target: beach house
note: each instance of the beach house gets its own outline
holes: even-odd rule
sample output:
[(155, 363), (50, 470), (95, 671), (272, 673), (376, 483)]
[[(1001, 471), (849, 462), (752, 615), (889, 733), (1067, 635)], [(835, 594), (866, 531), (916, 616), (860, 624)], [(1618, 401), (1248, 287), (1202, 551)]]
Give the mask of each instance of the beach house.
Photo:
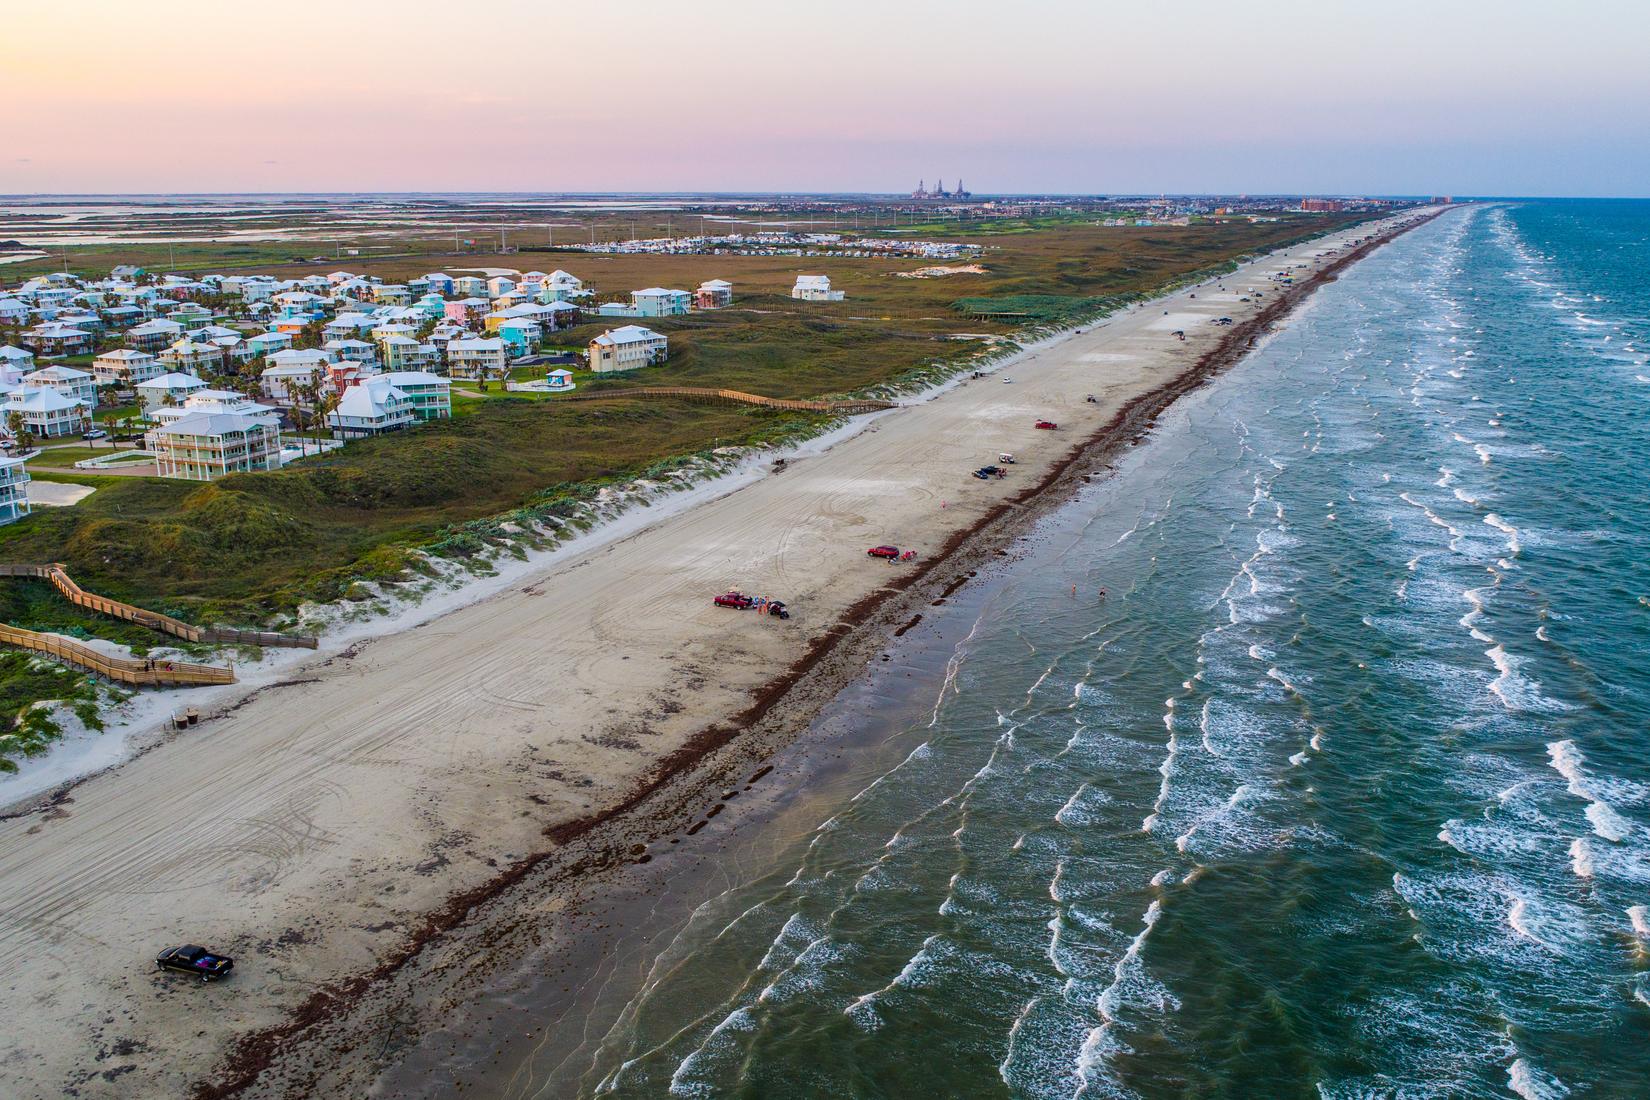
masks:
[(57, 322), (48, 322), (24, 332), (23, 342), (40, 355), (72, 355), (93, 351), (94, 339), (91, 333), (77, 327)]
[(91, 373), (62, 365), (52, 365), (31, 373), (21, 378), (21, 385), (25, 388), (52, 388), (64, 396), (84, 402), (88, 409), (95, 408), (97, 404), (97, 391), (95, 379)]
[(280, 428), (267, 416), (243, 412), (221, 412), (202, 409), (170, 421), (145, 436), (156, 455), (157, 472), (163, 477), (210, 482), (229, 473), (279, 469), (280, 463)]
[(695, 292), (695, 307), (699, 309), (711, 309), (720, 308), (733, 304), (732, 284), (728, 280), (715, 279), (702, 282)]
[(465, 379), (502, 379), (508, 371), (508, 355), (505, 342), (499, 338), (474, 338), (470, 339), (452, 339), (447, 346), (447, 362), (449, 374), (454, 378)]
[(791, 297), (796, 300), (813, 301), (842, 301), (845, 296), (844, 292), (831, 290), (829, 277), (825, 275), (799, 275), (796, 280), (791, 292)]
[(346, 389), (328, 419), (335, 437), (348, 440), (398, 430), (414, 423), (416, 419), (411, 398), (383, 375), (360, 380)]
[(537, 348), (541, 335), (541, 325), (530, 318), (518, 317), (504, 320), (497, 327), (497, 335), (509, 345), (513, 355), (525, 355)]
[(165, 368), (174, 371), (194, 373), (215, 373), (221, 371), (225, 360), (226, 350), (212, 342), (205, 342), (186, 336), (159, 353), (158, 360)]
[(326, 341), (322, 349), (325, 353), (342, 362), (373, 363), (376, 358), (376, 350), (372, 344), (358, 339), (334, 339)]
[(396, 371), (379, 376), (402, 392), (409, 399), (414, 417), (421, 422), (451, 417), (450, 380), (426, 371)]
[(34, 369), (35, 357), (31, 352), (11, 345), (0, 346), (0, 382), (18, 382), (23, 375)]
[(635, 316), (645, 317), (660, 317), (686, 315), (692, 307), (692, 296), (687, 291), (655, 287), (630, 292), (631, 304)]
[(147, 352), (129, 348), (121, 348), (102, 353), (92, 363), (92, 373), (97, 385), (127, 388), (160, 375), (161, 369), (155, 356)]
[(9, 524), (30, 513), (30, 507), (27, 490), (30, 479), (22, 458), (0, 457), (0, 524)]
[(635, 370), (664, 360), (669, 352), (666, 336), (644, 327), (631, 325), (607, 331), (596, 337), (588, 345), (589, 368), (597, 373)]
[(124, 333), (124, 342), (128, 347), (147, 352), (158, 352), (177, 341), (183, 335), (183, 326), (177, 322), (163, 318), (157, 318), (138, 324)]
[(325, 351), (288, 349), (266, 357), (267, 366), (260, 374), (261, 390), (267, 398), (277, 401), (291, 401), (297, 398), (299, 390), (318, 383), (332, 359)]
[(207, 384), (201, 379), (193, 375), (174, 372), (156, 376), (134, 386), (146, 413), (162, 407), (182, 405), (187, 397), (194, 393), (207, 388)]
[(49, 387), (19, 388), (6, 395), (6, 400), (0, 411), (9, 430), (14, 414), (21, 418), (23, 428), (36, 437), (51, 438), (82, 433), (87, 428), (89, 405), (82, 400), (68, 397)]
[(585, 288), (583, 281), (564, 270), (559, 269), (550, 273), (541, 285), (538, 296), (540, 301), (546, 303), (553, 301), (568, 301), (589, 296), (591, 292)]
[(257, 334), (247, 339), (245, 343), (251, 357), (264, 357), (279, 351), (288, 349), (293, 346), (294, 337), (290, 334), (277, 331), (270, 331)]

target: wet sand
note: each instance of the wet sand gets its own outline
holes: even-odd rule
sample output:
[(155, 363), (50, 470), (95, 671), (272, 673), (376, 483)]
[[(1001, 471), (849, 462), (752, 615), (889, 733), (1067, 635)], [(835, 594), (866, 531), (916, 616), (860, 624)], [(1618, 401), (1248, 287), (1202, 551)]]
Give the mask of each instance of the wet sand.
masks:
[[(74, 788), (37, 811), (0, 821), (0, 946), (14, 1018), (0, 1079), (5, 1095), (359, 1095), (421, 1037), (507, 972), (514, 946), (544, 942), (580, 884), (651, 857), (649, 846), (701, 832), (781, 748), (878, 653), (889, 633), (953, 590), (1044, 507), (1144, 431), (1164, 403), (1234, 359), (1288, 308), (1267, 276), (1345, 243), (1332, 238), (1271, 256), (1225, 279), (1228, 294), (1203, 286), (1117, 317), (924, 404), (877, 416), (862, 433), (731, 494), (531, 574), (506, 592), (318, 662), (221, 709), (202, 726)], [(239, 958), (234, 981), (209, 988), (154, 972), (153, 952), (174, 942), (206, 942)], [(710, 596), (732, 585), (787, 600), (796, 616), (789, 622), (711, 607)], [(1007, 482), (980, 482), (967, 473), (1005, 449), (1020, 456)], [(864, 547), (883, 541), (920, 550), (915, 567), (867, 559)], [(1267, 290), (1262, 301), (1236, 301), (1249, 286)], [(1062, 430), (1032, 428), (1045, 415)]]

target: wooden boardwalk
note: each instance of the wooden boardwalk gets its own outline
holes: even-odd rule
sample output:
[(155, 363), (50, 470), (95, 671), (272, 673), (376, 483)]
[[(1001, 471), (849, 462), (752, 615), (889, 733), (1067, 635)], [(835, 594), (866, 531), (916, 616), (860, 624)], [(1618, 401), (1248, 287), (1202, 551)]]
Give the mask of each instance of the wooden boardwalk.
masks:
[(81, 644), (55, 635), (40, 633), (0, 623), (0, 643), (51, 656), (71, 665), (122, 684), (133, 686), (199, 686), (235, 683), (233, 669), (186, 662), (113, 657)]
[(898, 407), (896, 402), (868, 399), (832, 400), (797, 400), (772, 398), (733, 390), (702, 387), (635, 387), (622, 389), (585, 391), (560, 397), (560, 401), (599, 400), (613, 398), (674, 398), (726, 404), (740, 404), (791, 411), (855, 414), (873, 412)]

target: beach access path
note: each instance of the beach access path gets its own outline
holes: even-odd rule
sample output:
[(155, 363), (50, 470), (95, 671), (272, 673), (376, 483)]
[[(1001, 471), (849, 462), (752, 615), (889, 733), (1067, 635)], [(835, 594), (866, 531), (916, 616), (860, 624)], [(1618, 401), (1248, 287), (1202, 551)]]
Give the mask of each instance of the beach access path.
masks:
[[(0, 1096), (182, 1096), (214, 1074), (238, 1039), (284, 1022), (322, 986), (377, 968), (416, 939), (428, 914), (554, 843), (554, 826), (601, 813), (697, 734), (740, 711), (846, 613), (906, 568), (866, 557), (875, 543), (930, 552), (1039, 477), (1138, 395), (1175, 377), (1221, 340), (1215, 317), (1245, 318), (1279, 293), (1270, 276), (1293, 266), (1298, 279), (1327, 251), (1373, 231), (1368, 225), (1260, 259), (1239, 272), (1127, 312), (923, 403), (874, 416), (860, 433), (716, 500), (550, 566), (495, 596), (305, 665), (165, 742), (30, 811), (0, 821), (0, 980), (10, 1012), (0, 1050)], [(233, 979), (208, 986), (155, 970), (155, 953), (178, 943), (200, 943), (237, 957)], [(788, 602), (790, 621), (712, 606), (711, 597), (732, 587)], [(1006, 482), (969, 476), (1004, 450), (1018, 456)], [(1265, 291), (1262, 301), (1238, 301), (1250, 287)], [(1060, 431), (1035, 430), (1040, 417), (1058, 422)]]

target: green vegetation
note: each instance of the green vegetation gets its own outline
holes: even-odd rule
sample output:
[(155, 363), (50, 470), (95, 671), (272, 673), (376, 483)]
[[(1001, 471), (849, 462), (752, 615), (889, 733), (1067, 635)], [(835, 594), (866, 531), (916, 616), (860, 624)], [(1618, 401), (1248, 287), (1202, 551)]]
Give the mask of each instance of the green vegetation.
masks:
[(60, 702), (69, 707), (88, 728), (103, 729), (98, 706), (108, 690), (90, 676), (24, 653), (0, 651), (0, 714), (10, 717), (0, 728), (0, 772), (16, 772), (18, 758), (40, 755), (63, 731), (44, 702)]

